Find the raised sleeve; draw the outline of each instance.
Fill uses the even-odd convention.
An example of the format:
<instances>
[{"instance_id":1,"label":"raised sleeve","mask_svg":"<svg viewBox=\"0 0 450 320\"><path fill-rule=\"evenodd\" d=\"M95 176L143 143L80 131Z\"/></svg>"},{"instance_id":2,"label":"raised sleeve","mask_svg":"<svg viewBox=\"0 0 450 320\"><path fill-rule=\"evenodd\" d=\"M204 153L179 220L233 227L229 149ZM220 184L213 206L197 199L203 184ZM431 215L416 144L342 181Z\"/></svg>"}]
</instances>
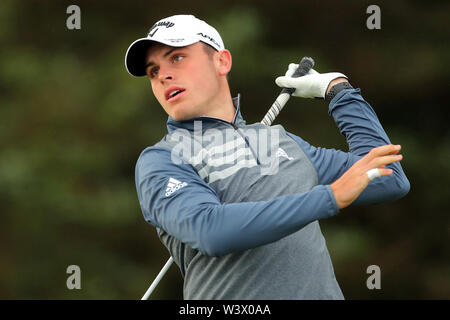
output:
<instances>
[{"instance_id":1,"label":"raised sleeve","mask_svg":"<svg viewBox=\"0 0 450 320\"><path fill-rule=\"evenodd\" d=\"M332 149L317 147L313 146L298 136L289 133L289 136L297 142L313 164L318 174L319 184L330 184L334 182L354 164L372 149L379 146L391 143L374 110L362 97L359 89L346 89L337 94L329 104L329 113L333 118L340 132L344 135L349 146L349 152ZM353 206L357 205L378 203L396 200L409 193L410 185L400 163L396 162L385 167L393 169L393 174L375 179L370 182L368 186L352 204Z\"/></svg>"}]
</instances>

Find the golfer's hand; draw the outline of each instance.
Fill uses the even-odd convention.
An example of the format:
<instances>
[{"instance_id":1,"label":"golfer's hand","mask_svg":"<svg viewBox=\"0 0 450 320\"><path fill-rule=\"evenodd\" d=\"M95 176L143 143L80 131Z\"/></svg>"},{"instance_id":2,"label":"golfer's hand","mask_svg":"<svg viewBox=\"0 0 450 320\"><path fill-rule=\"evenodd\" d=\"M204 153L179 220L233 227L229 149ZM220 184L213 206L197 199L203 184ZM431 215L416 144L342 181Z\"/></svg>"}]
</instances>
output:
<instances>
[{"instance_id":1,"label":"golfer's hand","mask_svg":"<svg viewBox=\"0 0 450 320\"><path fill-rule=\"evenodd\" d=\"M402 160L402 155L397 155L401 148L401 145L394 145L390 144L371 149L371 151L358 161L337 180L330 185L338 206L340 210L350 205L362 192L368 185L370 181L367 172L372 169L379 169L379 176L387 176L392 174L392 169L386 169L385 165Z\"/></svg>"},{"instance_id":2,"label":"golfer's hand","mask_svg":"<svg viewBox=\"0 0 450 320\"><path fill-rule=\"evenodd\" d=\"M293 94L293 96L301 97L306 98L325 98L325 95L330 84L334 79L340 78L347 79L347 76L341 73L336 72L320 74L312 68L307 75L296 78L291 77L294 73L298 66L298 64L291 63L285 75L285 76L277 77L275 81L278 86L284 88L295 88L296 90Z\"/></svg>"}]
</instances>

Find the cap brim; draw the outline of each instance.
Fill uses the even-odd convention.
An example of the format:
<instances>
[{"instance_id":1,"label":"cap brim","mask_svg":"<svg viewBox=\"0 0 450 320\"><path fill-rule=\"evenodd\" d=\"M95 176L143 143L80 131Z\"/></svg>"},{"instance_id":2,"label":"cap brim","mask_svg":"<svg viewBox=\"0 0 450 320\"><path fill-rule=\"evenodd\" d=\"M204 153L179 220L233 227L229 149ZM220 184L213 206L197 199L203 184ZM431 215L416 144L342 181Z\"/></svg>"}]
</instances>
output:
<instances>
[{"instance_id":1,"label":"cap brim","mask_svg":"<svg viewBox=\"0 0 450 320\"><path fill-rule=\"evenodd\" d=\"M126 54L125 59L125 63L127 71L132 75L137 77L146 76L145 67L145 60L148 48L155 43L160 43L165 44L169 46L176 47L181 47L189 45L200 41L199 39L189 38L185 38L184 41L178 43L174 43L170 41L159 41L151 40L148 38L141 38L134 41L129 47Z\"/></svg>"},{"instance_id":2,"label":"cap brim","mask_svg":"<svg viewBox=\"0 0 450 320\"><path fill-rule=\"evenodd\" d=\"M145 56L148 49L151 45L155 43L155 41L150 40L147 38L142 38L133 42L129 47L126 54L125 59L125 63L127 71L132 75L138 77L146 75L145 70Z\"/></svg>"}]
</instances>

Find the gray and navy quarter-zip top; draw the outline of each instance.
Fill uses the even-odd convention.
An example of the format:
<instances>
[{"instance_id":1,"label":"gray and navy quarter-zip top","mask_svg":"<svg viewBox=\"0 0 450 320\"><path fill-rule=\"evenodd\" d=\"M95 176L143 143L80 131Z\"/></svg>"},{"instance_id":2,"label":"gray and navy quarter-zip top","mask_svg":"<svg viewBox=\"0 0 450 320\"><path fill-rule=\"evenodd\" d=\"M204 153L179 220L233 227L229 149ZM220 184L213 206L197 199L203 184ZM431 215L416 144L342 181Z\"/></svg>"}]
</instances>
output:
<instances>
[{"instance_id":1,"label":"gray and navy quarter-zip top","mask_svg":"<svg viewBox=\"0 0 450 320\"><path fill-rule=\"evenodd\" d=\"M136 164L136 184L139 201L145 220L156 228L159 236L179 267L184 280L184 299L344 299L335 277L331 260L318 220L336 215L339 211L330 184L336 180L357 161L373 148L390 142L373 109L361 96L360 89L346 89L336 95L330 103L329 112L349 144L349 152L315 147L296 135L288 132L280 125L269 126L259 123L247 125L240 113L239 96L233 100L237 112L232 122L206 117L200 117L187 121L176 121L170 117L167 124L168 133L160 142L143 150ZM352 205L379 203L399 199L409 191L409 182L398 162L387 166L394 171L392 175L374 179Z\"/></svg>"}]
</instances>

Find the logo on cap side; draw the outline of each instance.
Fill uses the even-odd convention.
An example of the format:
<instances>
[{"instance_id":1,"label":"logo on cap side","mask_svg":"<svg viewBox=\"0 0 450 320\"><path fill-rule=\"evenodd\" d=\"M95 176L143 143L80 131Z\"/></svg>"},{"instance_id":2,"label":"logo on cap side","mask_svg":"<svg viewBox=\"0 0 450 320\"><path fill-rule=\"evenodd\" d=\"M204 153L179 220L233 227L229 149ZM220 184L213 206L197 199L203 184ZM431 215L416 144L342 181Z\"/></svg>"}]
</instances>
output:
<instances>
[{"instance_id":1,"label":"logo on cap side","mask_svg":"<svg viewBox=\"0 0 450 320\"><path fill-rule=\"evenodd\" d=\"M207 35L200 32L201 33L197 33L197 35L199 35L205 38L206 38L216 45L220 48L220 45L211 37Z\"/></svg>"}]
</instances>

